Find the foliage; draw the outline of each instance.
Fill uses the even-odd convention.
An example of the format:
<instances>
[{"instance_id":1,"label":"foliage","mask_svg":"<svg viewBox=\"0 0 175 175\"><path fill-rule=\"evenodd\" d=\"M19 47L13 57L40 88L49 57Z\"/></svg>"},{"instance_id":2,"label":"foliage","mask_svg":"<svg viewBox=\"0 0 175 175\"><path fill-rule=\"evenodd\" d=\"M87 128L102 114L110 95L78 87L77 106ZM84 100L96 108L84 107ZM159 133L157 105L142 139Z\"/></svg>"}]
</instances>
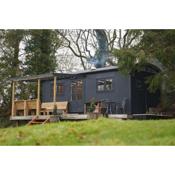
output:
<instances>
[{"instance_id":1,"label":"foliage","mask_svg":"<svg viewBox=\"0 0 175 175\"><path fill-rule=\"evenodd\" d=\"M140 44L140 47L144 49L145 55L148 59L152 59L153 60L157 59L159 62L161 66L161 73L159 74L154 76L151 83L149 84L153 87L154 85L154 89L159 88L161 88L163 97L162 102L167 109L168 105L170 107L174 104L175 96L175 43L175 30L146 30L148 31L144 31L144 34L142 40Z\"/></svg>"},{"instance_id":2,"label":"foliage","mask_svg":"<svg viewBox=\"0 0 175 175\"><path fill-rule=\"evenodd\" d=\"M147 80L147 83L149 83L149 88L152 92L158 90L156 89L161 89L162 93L162 103L167 104L170 106L174 103L175 98L167 98L171 93L171 97L175 97L175 40L175 30L137 30L141 33L137 32L140 36L140 40L137 44L132 46L128 48L123 48L119 50L118 49L114 49L113 53L118 59L118 64L120 69L125 72L130 73L135 70L148 63L149 63L153 64L159 68L161 72L151 77Z\"/></svg>"},{"instance_id":3,"label":"foliage","mask_svg":"<svg viewBox=\"0 0 175 175\"><path fill-rule=\"evenodd\" d=\"M0 84L1 82L0 91L0 117L4 118L5 117L10 115L11 103L11 86L9 78L26 75L37 74L56 71L55 70L57 66L55 54L60 44L60 43L54 30L0 30L0 73L1 71L0 78ZM19 82L17 85L17 90L16 97L21 99L25 99L29 98L29 94L32 94L32 96L36 96L36 86L32 84L24 82ZM21 90L24 93L20 93Z\"/></svg>"},{"instance_id":4,"label":"foliage","mask_svg":"<svg viewBox=\"0 0 175 175\"><path fill-rule=\"evenodd\" d=\"M125 48L121 49L115 49L113 53L117 57L118 61L117 65L122 72L126 74L129 73L131 73L137 70L139 70L140 67L145 63L145 59L144 54L142 50L140 51L139 51L135 48ZM138 62L138 58L139 60L139 65Z\"/></svg>"},{"instance_id":5,"label":"foliage","mask_svg":"<svg viewBox=\"0 0 175 175\"><path fill-rule=\"evenodd\" d=\"M96 107L95 103L96 105L94 97L93 100L92 98L88 107L87 111L91 113L95 110L95 105Z\"/></svg>"},{"instance_id":6,"label":"foliage","mask_svg":"<svg viewBox=\"0 0 175 175\"><path fill-rule=\"evenodd\" d=\"M138 121L130 120L124 121L113 119L100 118L96 120L92 120L77 122L62 122L50 124L34 126L25 126L16 128L12 128L0 129L0 145L175 145L175 124L174 120L156 120Z\"/></svg>"},{"instance_id":7,"label":"foliage","mask_svg":"<svg viewBox=\"0 0 175 175\"><path fill-rule=\"evenodd\" d=\"M8 114L8 116L2 115L4 116L0 117L0 128L5 128L15 126L15 124L12 120L11 122Z\"/></svg>"},{"instance_id":8,"label":"foliage","mask_svg":"<svg viewBox=\"0 0 175 175\"><path fill-rule=\"evenodd\" d=\"M162 72L160 72L155 75L151 76L147 78L146 83L149 84L149 88L148 86L149 91L154 93L161 85L162 80L163 82L163 77Z\"/></svg>"},{"instance_id":9,"label":"foliage","mask_svg":"<svg viewBox=\"0 0 175 175\"><path fill-rule=\"evenodd\" d=\"M9 78L21 75L21 69L22 63L20 59L21 50L20 49L20 45L23 40L24 34L25 34L25 30L0 30L0 73L1 71L0 78L0 84L1 82L0 91L0 117L5 117L9 116L10 112L11 100L11 86L9 81L7 81Z\"/></svg>"},{"instance_id":10,"label":"foliage","mask_svg":"<svg viewBox=\"0 0 175 175\"><path fill-rule=\"evenodd\" d=\"M26 74L30 74L28 75L35 74L39 74L51 72L54 72L57 66L56 61L56 51L59 45L59 43L56 37L56 33L52 30L30 30L29 33L29 38L25 48L26 54L26 60L25 64L27 65L26 70Z\"/></svg>"}]
</instances>

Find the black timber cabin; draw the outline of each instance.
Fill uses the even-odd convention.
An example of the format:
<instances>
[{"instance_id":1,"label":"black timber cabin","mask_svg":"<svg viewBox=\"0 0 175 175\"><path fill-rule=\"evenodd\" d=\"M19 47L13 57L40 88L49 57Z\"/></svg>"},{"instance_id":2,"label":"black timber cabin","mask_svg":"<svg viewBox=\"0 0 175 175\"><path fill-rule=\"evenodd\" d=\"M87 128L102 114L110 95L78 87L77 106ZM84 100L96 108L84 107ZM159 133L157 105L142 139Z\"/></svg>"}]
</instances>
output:
<instances>
[{"instance_id":1,"label":"black timber cabin","mask_svg":"<svg viewBox=\"0 0 175 175\"><path fill-rule=\"evenodd\" d=\"M53 102L54 100L57 102L61 102L68 101L68 113L77 113L82 114L87 112L88 105L93 101L97 103L100 102L106 105L105 113L112 114L143 114L147 112L151 107L156 107L159 103L160 96L160 92L150 93L145 82L147 77L156 73L159 71L158 68L150 64L143 67L140 71L133 74L129 74L125 75L118 71L117 67L113 66L84 71L77 72L73 73L54 73L44 74L36 76L30 76L26 77L14 78L13 81L32 81L40 79L40 99L41 103ZM55 82L56 92L54 91L54 76L56 80ZM54 97L54 92L55 93L55 100Z\"/></svg>"}]
</instances>

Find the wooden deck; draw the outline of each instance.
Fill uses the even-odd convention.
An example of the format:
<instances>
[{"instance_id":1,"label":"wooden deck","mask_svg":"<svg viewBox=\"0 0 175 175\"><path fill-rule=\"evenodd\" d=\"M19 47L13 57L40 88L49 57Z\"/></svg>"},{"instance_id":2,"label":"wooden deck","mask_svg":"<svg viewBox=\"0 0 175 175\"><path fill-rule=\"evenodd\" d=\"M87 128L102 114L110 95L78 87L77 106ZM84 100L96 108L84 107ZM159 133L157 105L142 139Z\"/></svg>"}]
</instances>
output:
<instances>
[{"instance_id":1,"label":"wooden deck","mask_svg":"<svg viewBox=\"0 0 175 175\"><path fill-rule=\"evenodd\" d=\"M63 120L87 120L88 119L88 115L86 114L66 114L60 118Z\"/></svg>"},{"instance_id":2,"label":"wooden deck","mask_svg":"<svg viewBox=\"0 0 175 175\"><path fill-rule=\"evenodd\" d=\"M88 119L88 115L86 114L64 114L64 116L61 116L60 119L63 120L86 120ZM14 116L9 119L13 121L22 120L27 121L31 120L35 117L37 116ZM49 118L48 117L50 116L50 120L54 122L55 120L56 122L58 118L55 116L53 115L41 115L36 118L42 120Z\"/></svg>"},{"instance_id":3,"label":"wooden deck","mask_svg":"<svg viewBox=\"0 0 175 175\"><path fill-rule=\"evenodd\" d=\"M175 117L165 115L149 114L135 114L131 115L123 114L110 114L109 113L108 118L115 119L120 119L127 120L125 119L138 120L145 120L166 119L174 119ZM63 116L59 117L59 118L53 115L39 115L37 118L37 120L46 120L49 116L50 118L50 122L55 122L59 120L57 119L64 120L86 120L90 119L88 114L71 114L67 113L69 114L64 114ZM29 115L31 116L12 116L10 119L10 120L15 121L29 121L37 117L35 116Z\"/></svg>"},{"instance_id":4,"label":"wooden deck","mask_svg":"<svg viewBox=\"0 0 175 175\"><path fill-rule=\"evenodd\" d=\"M17 120L28 120L26 121L31 120L35 117L37 116L14 116L9 119L13 121L14 119L14 121ZM48 114L47 116L45 115L46 116L42 115L41 115L37 117L39 118L38 119L44 120L44 119L48 118ZM52 119L52 116L51 117Z\"/></svg>"},{"instance_id":5,"label":"wooden deck","mask_svg":"<svg viewBox=\"0 0 175 175\"><path fill-rule=\"evenodd\" d=\"M108 116L109 118L118 119L123 119L138 120L152 120L167 119L174 119L175 117L175 116L166 115L160 114L153 114L155 113L151 114L152 113L148 114L147 113L143 114L130 114L132 115L124 114L109 114Z\"/></svg>"},{"instance_id":6,"label":"wooden deck","mask_svg":"<svg viewBox=\"0 0 175 175\"><path fill-rule=\"evenodd\" d=\"M150 120L153 119L151 120L162 119L174 119L175 117L173 116L161 114L156 114L152 113L154 114L132 114L131 119L146 120Z\"/></svg>"},{"instance_id":7,"label":"wooden deck","mask_svg":"<svg viewBox=\"0 0 175 175\"><path fill-rule=\"evenodd\" d=\"M108 118L117 119L128 119L128 115L126 114L108 114Z\"/></svg>"}]
</instances>

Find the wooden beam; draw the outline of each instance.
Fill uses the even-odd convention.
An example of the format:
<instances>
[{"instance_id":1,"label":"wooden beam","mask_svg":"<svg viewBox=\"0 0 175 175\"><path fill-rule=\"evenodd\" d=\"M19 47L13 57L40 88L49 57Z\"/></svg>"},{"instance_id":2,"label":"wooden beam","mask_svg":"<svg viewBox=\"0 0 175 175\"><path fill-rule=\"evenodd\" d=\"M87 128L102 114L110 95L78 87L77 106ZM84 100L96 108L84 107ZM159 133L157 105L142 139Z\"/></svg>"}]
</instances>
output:
<instances>
[{"instance_id":1,"label":"wooden beam","mask_svg":"<svg viewBox=\"0 0 175 175\"><path fill-rule=\"evenodd\" d=\"M86 108L86 104L84 104L84 114L88 113L87 112Z\"/></svg>"},{"instance_id":2,"label":"wooden beam","mask_svg":"<svg viewBox=\"0 0 175 175\"><path fill-rule=\"evenodd\" d=\"M37 101L36 114L38 117L40 114L40 79L38 79L37 86Z\"/></svg>"},{"instance_id":3,"label":"wooden beam","mask_svg":"<svg viewBox=\"0 0 175 175\"><path fill-rule=\"evenodd\" d=\"M27 116L27 102L28 101L24 100L24 116Z\"/></svg>"},{"instance_id":4,"label":"wooden beam","mask_svg":"<svg viewBox=\"0 0 175 175\"><path fill-rule=\"evenodd\" d=\"M53 102L56 103L56 99L57 89L57 77L55 75L54 79L53 90Z\"/></svg>"},{"instance_id":5,"label":"wooden beam","mask_svg":"<svg viewBox=\"0 0 175 175\"><path fill-rule=\"evenodd\" d=\"M15 82L13 80L12 85L12 103L11 116L15 116Z\"/></svg>"}]
</instances>

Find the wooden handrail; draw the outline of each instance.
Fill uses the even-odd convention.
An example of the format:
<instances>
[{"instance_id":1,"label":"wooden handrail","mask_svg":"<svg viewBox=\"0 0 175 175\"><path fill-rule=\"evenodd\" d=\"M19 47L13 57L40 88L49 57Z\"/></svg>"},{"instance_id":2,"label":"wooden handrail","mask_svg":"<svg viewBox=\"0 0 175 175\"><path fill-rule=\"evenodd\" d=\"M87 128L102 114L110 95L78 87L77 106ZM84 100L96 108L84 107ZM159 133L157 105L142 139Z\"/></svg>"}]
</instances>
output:
<instances>
[{"instance_id":1,"label":"wooden handrail","mask_svg":"<svg viewBox=\"0 0 175 175\"><path fill-rule=\"evenodd\" d=\"M27 124L27 126L31 124L31 123L37 119L37 116L36 116L34 117L33 117L31 121Z\"/></svg>"},{"instance_id":2,"label":"wooden handrail","mask_svg":"<svg viewBox=\"0 0 175 175\"><path fill-rule=\"evenodd\" d=\"M50 120L50 115L42 124L42 125L46 123Z\"/></svg>"}]
</instances>

